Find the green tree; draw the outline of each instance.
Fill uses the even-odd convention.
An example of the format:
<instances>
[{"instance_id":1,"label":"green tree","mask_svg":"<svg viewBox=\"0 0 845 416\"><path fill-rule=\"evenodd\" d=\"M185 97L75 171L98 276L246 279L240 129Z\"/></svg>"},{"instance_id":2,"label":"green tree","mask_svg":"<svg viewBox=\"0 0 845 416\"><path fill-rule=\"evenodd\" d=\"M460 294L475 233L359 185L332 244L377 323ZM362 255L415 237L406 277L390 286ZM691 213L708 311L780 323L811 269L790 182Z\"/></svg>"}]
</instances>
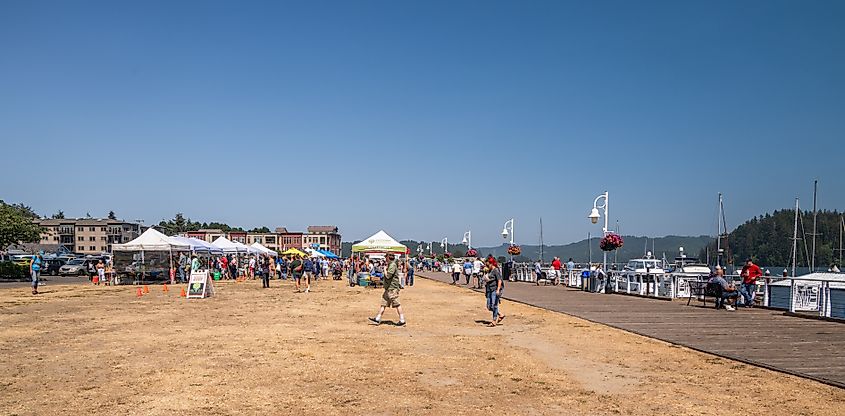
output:
<instances>
[{"instance_id":1,"label":"green tree","mask_svg":"<svg viewBox=\"0 0 845 416\"><path fill-rule=\"evenodd\" d=\"M254 228L248 231L248 232L253 233L269 233L270 231L268 227L264 226L259 228Z\"/></svg>"},{"instance_id":2,"label":"green tree","mask_svg":"<svg viewBox=\"0 0 845 416\"><path fill-rule=\"evenodd\" d=\"M116 215L114 211L109 211L108 215L108 219L113 220L117 220Z\"/></svg>"},{"instance_id":3,"label":"green tree","mask_svg":"<svg viewBox=\"0 0 845 416\"><path fill-rule=\"evenodd\" d=\"M59 210L59 211L51 216L52 219L65 219L65 215L63 211L61 210Z\"/></svg>"},{"instance_id":4,"label":"green tree","mask_svg":"<svg viewBox=\"0 0 845 416\"><path fill-rule=\"evenodd\" d=\"M33 221L39 218L30 207L19 204L7 204L0 199L0 248L4 249L10 245L21 243L33 243L39 241L42 228Z\"/></svg>"}]
</instances>

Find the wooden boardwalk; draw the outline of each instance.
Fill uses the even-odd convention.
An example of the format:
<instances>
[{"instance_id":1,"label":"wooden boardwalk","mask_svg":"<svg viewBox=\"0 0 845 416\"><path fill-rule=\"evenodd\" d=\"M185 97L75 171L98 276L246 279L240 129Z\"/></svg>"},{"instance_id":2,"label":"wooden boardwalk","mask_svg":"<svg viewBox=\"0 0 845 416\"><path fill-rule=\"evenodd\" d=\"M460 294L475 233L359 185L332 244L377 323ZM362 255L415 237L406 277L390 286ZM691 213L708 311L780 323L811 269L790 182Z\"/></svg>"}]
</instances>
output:
<instances>
[{"instance_id":1,"label":"wooden boardwalk","mask_svg":"<svg viewBox=\"0 0 845 416\"><path fill-rule=\"evenodd\" d=\"M594 322L712 354L781 372L812 379L845 389L845 324L787 316L781 311L754 308L735 311L716 310L711 301L706 308L694 299L687 307L686 302L652 299L621 295L608 295L588 293L562 286L538 286L528 283L507 282L504 291L505 299L560 312ZM444 273L423 271L419 276L451 284L451 277Z\"/></svg>"}]
</instances>

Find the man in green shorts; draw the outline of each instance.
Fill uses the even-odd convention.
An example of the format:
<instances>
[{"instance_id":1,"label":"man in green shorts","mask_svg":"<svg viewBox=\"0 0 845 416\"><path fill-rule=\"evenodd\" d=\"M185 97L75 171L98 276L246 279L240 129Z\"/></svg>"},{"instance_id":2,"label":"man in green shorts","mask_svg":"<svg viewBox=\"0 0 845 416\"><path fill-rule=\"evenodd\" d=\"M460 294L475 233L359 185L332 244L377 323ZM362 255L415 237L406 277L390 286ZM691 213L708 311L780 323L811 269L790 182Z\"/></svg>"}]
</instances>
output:
<instances>
[{"instance_id":1,"label":"man in green shorts","mask_svg":"<svg viewBox=\"0 0 845 416\"><path fill-rule=\"evenodd\" d=\"M302 261L299 256L295 256L293 261L290 264L290 270L296 287L296 291L300 293L300 285L303 274L303 265Z\"/></svg>"},{"instance_id":2,"label":"man in green shorts","mask_svg":"<svg viewBox=\"0 0 845 416\"><path fill-rule=\"evenodd\" d=\"M403 311L399 299L399 294L401 287L401 282L399 274L399 268L394 254L390 253L386 257L389 263L383 279L384 285L384 291L380 308L376 317L367 318L374 324L378 326L381 322L381 318L387 307L396 308L399 315L399 321L397 326L403 326L406 324Z\"/></svg>"}]
</instances>

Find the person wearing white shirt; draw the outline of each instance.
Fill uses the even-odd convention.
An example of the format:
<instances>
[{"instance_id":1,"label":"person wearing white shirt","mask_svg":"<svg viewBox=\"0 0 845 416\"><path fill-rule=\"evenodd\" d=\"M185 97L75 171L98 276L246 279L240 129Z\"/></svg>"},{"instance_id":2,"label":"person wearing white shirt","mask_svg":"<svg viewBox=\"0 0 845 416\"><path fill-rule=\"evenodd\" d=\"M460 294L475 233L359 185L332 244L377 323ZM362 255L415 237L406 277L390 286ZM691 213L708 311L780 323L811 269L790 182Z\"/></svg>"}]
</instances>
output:
<instances>
[{"instance_id":1,"label":"person wearing white shirt","mask_svg":"<svg viewBox=\"0 0 845 416\"><path fill-rule=\"evenodd\" d=\"M451 266L452 278L453 280L452 285L456 285L458 281L460 278L462 267L457 261L454 261Z\"/></svg>"},{"instance_id":2,"label":"person wearing white shirt","mask_svg":"<svg viewBox=\"0 0 845 416\"><path fill-rule=\"evenodd\" d=\"M481 289L481 284L482 270L484 265L481 261L480 258L476 258L473 263L473 269L472 269L475 286L477 289Z\"/></svg>"}]
</instances>

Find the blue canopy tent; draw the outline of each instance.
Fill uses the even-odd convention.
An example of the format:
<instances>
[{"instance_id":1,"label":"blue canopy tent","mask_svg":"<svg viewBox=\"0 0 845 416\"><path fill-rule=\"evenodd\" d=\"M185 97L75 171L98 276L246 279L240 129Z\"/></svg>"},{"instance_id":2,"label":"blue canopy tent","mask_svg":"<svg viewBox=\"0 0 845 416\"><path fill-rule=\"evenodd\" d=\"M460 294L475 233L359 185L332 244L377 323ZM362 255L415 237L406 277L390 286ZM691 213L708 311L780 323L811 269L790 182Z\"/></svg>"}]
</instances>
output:
<instances>
[{"instance_id":1,"label":"blue canopy tent","mask_svg":"<svg viewBox=\"0 0 845 416\"><path fill-rule=\"evenodd\" d=\"M324 255L328 258L332 259L336 259L340 257L331 252L326 250L315 250L318 252Z\"/></svg>"}]
</instances>

